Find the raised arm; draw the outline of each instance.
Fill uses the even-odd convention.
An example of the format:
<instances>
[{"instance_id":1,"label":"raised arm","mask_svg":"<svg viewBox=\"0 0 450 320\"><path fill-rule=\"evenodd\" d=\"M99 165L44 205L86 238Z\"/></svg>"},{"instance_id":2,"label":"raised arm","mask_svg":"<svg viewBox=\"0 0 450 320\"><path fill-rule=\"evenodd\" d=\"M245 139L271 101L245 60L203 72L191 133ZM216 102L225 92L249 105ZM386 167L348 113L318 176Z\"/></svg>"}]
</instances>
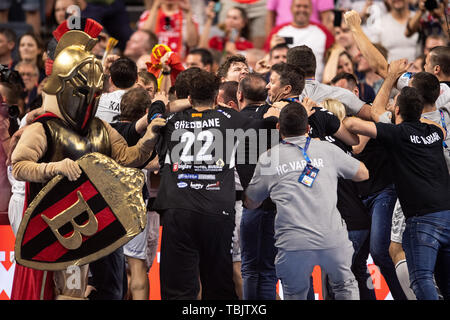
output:
<instances>
[{"instance_id":1,"label":"raised arm","mask_svg":"<svg viewBox=\"0 0 450 320\"><path fill-rule=\"evenodd\" d=\"M150 32L155 32L155 27L157 18L157 14L162 2L161 0L154 0L151 8L150 11L148 18L144 21L142 29L152 31Z\"/></svg>"},{"instance_id":2,"label":"raised arm","mask_svg":"<svg viewBox=\"0 0 450 320\"><path fill-rule=\"evenodd\" d=\"M331 49L330 47L330 55L326 63L324 68L322 82L326 84L330 84L331 80L335 77L337 73L338 65L339 58L341 53L345 51L345 48L336 43L335 43Z\"/></svg>"},{"instance_id":3,"label":"raised arm","mask_svg":"<svg viewBox=\"0 0 450 320\"><path fill-rule=\"evenodd\" d=\"M192 48L197 46L199 41L199 36L197 28L193 20L191 7L189 1L190 0L182 0L178 2L182 10L186 20L186 43L188 47Z\"/></svg>"},{"instance_id":4,"label":"raised arm","mask_svg":"<svg viewBox=\"0 0 450 320\"><path fill-rule=\"evenodd\" d=\"M422 16L426 11L425 4L425 0L419 0L419 7L414 16L409 19L408 19L405 31L405 35L406 37L410 37L420 30L420 19Z\"/></svg>"},{"instance_id":5,"label":"raised arm","mask_svg":"<svg viewBox=\"0 0 450 320\"><path fill-rule=\"evenodd\" d=\"M215 4L213 1L210 1L207 6L205 10L206 18L200 38L198 47L208 49L209 47L209 37L214 18L215 18L216 14L214 10Z\"/></svg>"},{"instance_id":6,"label":"raised arm","mask_svg":"<svg viewBox=\"0 0 450 320\"><path fill-rule=\"evenodd\" d=\"M384 57L372 43L364 32L361 27L361 19L359 15L356 11L352 10L353 11L346 12L344 15L345 20L353 35L355 41L361 53L367 60L372 68L374 68L377 74L384 78L387 76L388 62Z\"/></svg>"},{"instance_id":7,"label":"raised arm","mask_svg":"<svg viewBox=\"0 0 450 320\"><path fill-rule=\"evenodd\" d=\"M351 132L355 134L358 134L366 136L375 139L377 136L377 131L375 123L371 121L366 121L356 117L347 117L343 121L347 129Z\"/></svg>"},{"instance_id":8,"label":"raised arm","mask_svg":"<svg viewBox=\"0 0 450 320\"><path fill-rule=\"evenodd\" d=\"M392 62L389 66L388 72L386 78L381 87L373 103L371 110L371 117L374 122L380 122L380 116L384 114L387 111L386 108L388 106L390 94L392 89L395 85L399 77L408 69L409 65L407 59L401 59Z\"/></svg>"}]
</instances>

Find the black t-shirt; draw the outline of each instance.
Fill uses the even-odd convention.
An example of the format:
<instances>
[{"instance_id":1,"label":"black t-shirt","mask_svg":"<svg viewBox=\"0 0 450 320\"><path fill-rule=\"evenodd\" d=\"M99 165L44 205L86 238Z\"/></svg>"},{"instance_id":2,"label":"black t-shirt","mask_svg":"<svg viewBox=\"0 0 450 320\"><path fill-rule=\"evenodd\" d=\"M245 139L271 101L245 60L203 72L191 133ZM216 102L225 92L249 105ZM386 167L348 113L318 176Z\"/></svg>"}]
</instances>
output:
<instances>
[{"instance_id":1,"label":"black t-shirt","mask_svg":"<svg viewBox=\"0 0 450 320\"><path fill-rule=\"evenodd\" d=\"M127 142L129 147L130 146L135 146L141 137L141 136L136 130L136 121L132 122L117 122L111 123L111 126L119 132L124 138Z\"/></svg>"},{"instance_id":2,"label":"black t-shirt","mask_svg":"<svg viewBox=\"0 0 450 320\"><path fill-rule=\"evenodd\" d=\"M206 214L225 215L234 219L235 193L235 182L234 173L236 162L236 143L241 141L234 130L239 129L245 130L255 128L275 127L276 118L270 118L262 120L256 120L246 117L231 109L220 107L216 109L209 109L201 112L191 108L168 116L166 125L162 130L156 149L159 156L161 181L157 197L153 206L153 210L160 211L171 208L186 209Z\"/></svg>"},{"instance_id":3,"label":"black t-shirt","mask_svg":"<svg viewBox=\"0 0 450 320\"><path fill-rule=\"evenodd\" d=\"M326 136L331 136L335 134L339 130L340 126L340 120L331 112L324 108L314 107L311 109L316 111L308 118L308 124L310 125L310 129L308 133L311 138L318 138L324 141ZM294 101L300 103L299 98L288 98L286 99L281 99L281 101L290 102Z\"/></svg>"},{"instance_id":4,"label":"black t-shirt","mask_svg":"<svg viewBox=\"0 0 450 320\"><path fill-rule=\"evenodd\" d=\"M338 178L338 185L337 192L338 196L337 207L343 219L345 220L348 230L364 230L370 228L370 219L368 210L358 195L358 191L354 182L348 179ZM347 145L340 140L330 136L325 138L326 140L336 145L349 155L353 156L351 147Z\"/></svg>"},{"instance_id":5,"label":"black t-shirt","mask_svg":"<svg viewBox=\"0 0 450 320\"><path fill-rule=\"evenodd\" d=\"M256 162L250 160L258 159L261 154L280 142L279 131L273 127L265 132L266 143L260 146L260 138L263 133L260 129L258 136L258 141L251 141L247 137L244 142L245 144L246 156L245 163L238 163L236 167L243 189L245 190L248 186L253 176L256 165ZM271 106L267 104L260 105L255 104L249 105L240 111L241 114L253 119L263 119L264 115ZM262 202L261 208L266 211L276 212L276 205L272 202L270 198L268 198ZM273 132L274 137L271 136Z\"/></svg>"},{"instance_id":6,"label":"black t-shirt","mask_svg":"<svg viewBox=\"0 0 450 320\"><path fill-rule=\"evenodd\" d=\"M312 138L318 138L324 140L326 136L331 136L335 134L339 130L340 126L340 120L332 113L326 109L318 107L314 107L315 113L308 118L308 122L310 126L309 136Z\"/></svg>"},{"instance_id":7,"label":"black t-shirt","mask_svg":"<svg viewBox=\"0 0 450 320\"><path fill-rule=\"evenodd\" d=\"M368 180L357 182L356 185L360 197L364 199L373 194L382 190L393 183L392 172L392 166L389 160L389 156L387 150L380 142L375 139L370 139L361 153L355 155L355 158L364 163L370 174Z\"/></svg>"},{"instance_id":8,"label":"black t-shirt","mask_svg":"<svg viewBox=\"0 0 450 320\"><path fill-rule=\"evenodd\" d=\"M399 200L406 218L450 209L450 180L442 148L443 134L439 127L419 122L405 122L399 125L377 123L377 140L388 148L389 160L393 166L393 177Z\"/></svg>"}]
</instances>

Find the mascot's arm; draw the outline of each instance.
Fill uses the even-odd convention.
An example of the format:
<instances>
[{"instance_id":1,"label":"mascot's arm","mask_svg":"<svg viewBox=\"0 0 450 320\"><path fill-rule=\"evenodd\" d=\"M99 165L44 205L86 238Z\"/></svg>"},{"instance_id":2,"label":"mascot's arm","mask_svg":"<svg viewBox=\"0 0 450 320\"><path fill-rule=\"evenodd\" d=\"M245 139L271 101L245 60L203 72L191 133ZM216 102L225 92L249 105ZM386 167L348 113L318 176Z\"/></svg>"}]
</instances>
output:
<instances>
[{"instance_id":1,"label":"mascot's arm","mask_svg":"<svg viewBox=\"0 0 450 320\"><path fill-rule=\"evenodd\" d=\"M34 182L46 182L55 175L52 169L52 166L47 163L36 163L45 153L47 149L47 141L44 129L41 123L33 123L25 129L17 145L12 154L11 160L13 168L12 172L14 177L18 180Z\"/></svg>"},{"instance_id":2,"label":"mascot's arm","mask_svg":"<svg viewBox=\"0 0 450 320\"><path fill-rule=\"evenodd\" d=\"M108 132L111 143L111 157L121 165L131 167L138 167L144 164L148 160L152 153L157 140L159 128L165 125L166 120L162 118L155 118L148 126L145 134L138 142L135 146L128 147L127 143L123 137L113 128L108 123L104 122L106 128Z\"/></svg>"},{"instance_id":3,"label":"mascot's arm","mask_svg":"<svg viewBox=\"0 0 450 320\"><path fill-rule=\"evenodd\" d=\"M67 158L57 162L41 163L36 162L41 159L47 150L47 141L44 129L41 123L33 123L26 128L13 152L11 161L13 169L12 173L15 179L23 181L44 183L59 174L63 174L71 181L77 180L81 173L81 170L76 162Z\"/></svg>"}]
</instances>

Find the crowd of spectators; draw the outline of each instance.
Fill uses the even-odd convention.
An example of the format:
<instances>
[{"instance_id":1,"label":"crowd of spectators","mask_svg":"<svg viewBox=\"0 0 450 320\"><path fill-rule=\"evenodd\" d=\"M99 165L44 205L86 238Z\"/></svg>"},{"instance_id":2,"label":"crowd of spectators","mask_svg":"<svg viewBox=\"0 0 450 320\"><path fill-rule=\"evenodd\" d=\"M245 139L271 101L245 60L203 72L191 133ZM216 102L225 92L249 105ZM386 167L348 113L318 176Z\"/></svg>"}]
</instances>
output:
<instances>
[{"instance_id":1,"label":"crowd of spectators","mask_svg":"<svg viewBox=\"0 0 450 320\"><path fill-rule=\"evenodd\" d=\"M406 121L407 112L401 111L407 103L413 105L425 100L428 107L423 113L436 111L430 105L442 110L436 121L445 128L450 126L449 103L450 60L449 48L448 1L402 0L155 0L132 1L120 0L7 0L0 3L0 93L2 108L9 111L0 113L0 187L0 211L9 213L11 223L18 221L12 212L21 211L13 195L25 193L23 184L13 178L8 163L14 132L26 125L42 110L42 87L46 80L45 63L52 32L60 23L81 17L94 19L105 27L93 52L105 64L105 89L99 101L97 116L110 123L134 123L123 135L140 136L152 101L162 101L166 109L181 110L190 105L191 83L199 71L217 75L221 83L217 88L217 103L241 113L251 105L266 106L255 113L263 114L278 103L289 106L284 115L284 121L305 121L291 103L301 103L308 108L309 135L335 144L354 159L342 158L342 167L335 169L342 173L337 190L339 211L347 211L351 217L347 220L346 213L340 212L349 227L356 215L366 215L347 231L355 252L336 264L347 264L351 269L343 280L329 271L328 297L356 298L351 294L341 294L335 282L347 281L353 271L361 299L375 299L373 291L363 288L367 280L366 262L369 252L385 278L394 299L430 298L430 289L423 289L413 280L414 293L407 285L398 255L412 254L410 241L407 250L395 246L390 236L393 213L399 211L397 197L405 205L404 185L398 186L398 177L388 163L395 140L386 138L391 131L377 124L375 132L358 122L345 121L352 116L371 121L387 115L373 111L385 102L386 106L400 105L400 114L390 108L393 123L399 115ZM309 275L299 283L290 283L288 267L274 274L275 251L267 249L258 266L248 261L255 258L250 251L256 246L245 232L259 233L248 224L260 223L261 232L274 232L275 204L252 207L250 199L245 202L243 193L249 185L254 185L248 197L262 201L272 195L279 211L277 196L264 189L259 180L242 182L236 179L236 226L243 227L234 231L233 246L241 246L241 252L233 252L233 279L236 297L247 299L275 299L273 288L278 275L289 284L287 298L311 298L311 288L301 287L310 283ZM154 258L158 236L159 216L152 211L144 238L132 247L140 249L140 254L128 253L131 276L130 295L134 298L148 298L148 289L143 280ZM146 170L149 208L156 197L160 180L157 164L153 161ZM370 175L368 182L363 171L352 176L344 166L359 167L356 158L364 164ZM436 97L426 99L427 89L421 88L434 82L439 89ZM406 76L419 93L405 91L399 84ZM285 137L305 132L288 126L283 128ZM139 17L132 18L131 7L142 8ZM265 238L260 242L273 249L276 243ZM439 288L445 299L450 295L447 285ZM282 247L283 259L288 259L289 246ZM325 152L337 152L334 148L318 145ZM250 212L261 217L259 222L249 219ZM433 75L428 82L414 75ZM108 51L112 38L117 40L117 46ZM415 216L408 207L406 217ZM400 155L395 161L405 161ZM140 111L133 104L142 105ZM133 258L146 262L136 263ZM276 184L275 180L263 183Z\"/></svg>"}]
</instances>

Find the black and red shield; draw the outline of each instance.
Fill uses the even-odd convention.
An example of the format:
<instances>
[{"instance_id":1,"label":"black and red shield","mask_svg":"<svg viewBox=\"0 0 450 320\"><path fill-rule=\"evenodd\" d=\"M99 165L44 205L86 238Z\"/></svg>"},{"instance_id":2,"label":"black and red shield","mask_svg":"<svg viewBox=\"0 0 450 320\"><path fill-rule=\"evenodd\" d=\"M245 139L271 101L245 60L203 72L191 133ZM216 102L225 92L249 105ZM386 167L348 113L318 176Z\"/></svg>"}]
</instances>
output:
<instances>
[{"instance_id":1,"label":"black and red shield","mask_svg":"<svg viewBox=\"0 0 450 320\"><path fill-rule=\"evenodd\" d=\"M93 153L83 157L77 161L82 171L80 178L72 182L62 176L55 177L42 189L26 210L18 232L15 247L15 258L19 264L36 269L45 270L62 270L71 265L83 265L96 260L112 252L130 240L144 229L145 225L146 208L142 196L142 188L144 184L144 175L140 170L122 167L106 156L97 153Z\"/></svg>"}]
</instances>

